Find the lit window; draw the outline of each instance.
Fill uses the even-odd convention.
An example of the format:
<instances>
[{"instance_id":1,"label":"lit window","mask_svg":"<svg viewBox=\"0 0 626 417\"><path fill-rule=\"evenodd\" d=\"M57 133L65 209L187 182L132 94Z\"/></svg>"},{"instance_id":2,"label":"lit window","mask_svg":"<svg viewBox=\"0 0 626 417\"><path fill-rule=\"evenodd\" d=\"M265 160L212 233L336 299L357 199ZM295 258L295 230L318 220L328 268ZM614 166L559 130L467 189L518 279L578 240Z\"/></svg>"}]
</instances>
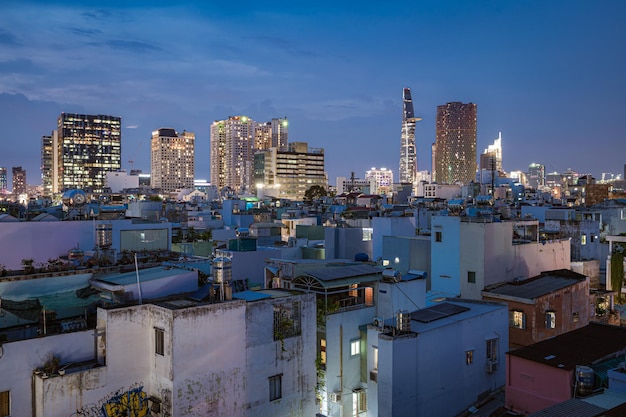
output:
<instances>
[{"instance_id":1,"label":"lit window","mask_svg":"<svg viewBox=\"0 0 626 417\"><path fill-rule=\"evenodd\" d=\"M372 240L373 228L363 228L362 241L370 241Z\"/></svg>"},{"instance_id":2,"label":"lit window","mask_svg":"<svg viewBox=\"0 0 626 417\"><path fill-rule=\"evenodd\" d=\"M327 356L326 355L326 339L320 339L320 361L321 365L326 365Z\"/></svg>"},{"instance_id":3,"label":"lit window","mask_svg":"<svg viewBox=\"0 0 626 417\"><path fill-rule=\"evenodd\" d=\"M367 402L366 391L362 389L358 389L353 391L353 415L358 415L367 411Z\"/></svg>"},{"instance_id":4,"label":"lit window","mask_svg":"<svg viewBox=\"0 0 626 417\"><path fill-rule=\"evenodd\" d=\"M436 231L435 234L435 242L442 242L442 232L438 231Z\"/></svg>"},{"instance_id":5,"label":"lit window","mask_svg":"<svg viewBox=\"0 0 626 417\"><path fill-rule=\"evenodd\" d=\"M513 310L514 311L510 311L510 327L521 329L525 329L526 327L526 316L524 312L523 311L519 311Z\"/></svg>"},{"instance_id":6,"label":"lit window","mask_svg":"<svg viewBox=\"0 0 626 417\"><path fill-rule=\"evenodd\" d=\"M582 234L584 235L581 235L581 245L586 245L586 236L587 238L586 234Z\"/></svg>"},{"instance_id":7,"label":"lit window","mask_svg":"<svg viewBox=\"0 0 626 417\"><path fill-rule=\"evenodd\" d=\"M550 329L554 329L556 326L556 315L554 311L547 311L546 314L546 328Z\"/></svg>"},{"instance_id":8,"label":"lit window","mask_svg":"<svg viewBox=\"0 0 626 417\"><path fill-rule=\"evenodd\" d=\"M360 354L360 339L355 339L350 342L351 354L351 356L356 356Z\"/></svg>"},{"instance_id":9,"label":"lit window","mask_svg":"<svg viewBox=\"0 0 626 417\"><path fill-rule=\"evenodd\" d=\"M470 283L476 283L476 272L472 271L468 271L467 274L467 282Z\"/></svg>"},{"instance_id":10,"label":"lit window","mask_svg":"<svg viewBox=\"0 0 626 417\"><path fill-rule=\"evenodd\" d=\"M574 322L578 322L579 320L579 312L573 312L572 317L572 321Z\"/></svg>"},{"instance_id":11,"label":"lit window","mask_svg":"<svg viewBox=\"0 0 626 417\"><path fill-rule=\"evenodd\" d=\"M282 398L282 374L269 377L269 400L272 401Z\"/></svg>"},{"instance_id":12,"label":"lit window","mask_svg":"<svg viewBox=\"0 0 626 417\"><path fill-rule=\"evenodd\" d=\"M378 349L377 347L373 347L373 367L374 369L378 369Z\"/></svg>"},{"instance_id":13,"label":"lit window","mask_svg":"<svg viewBox=\"0 0 626 417\"><path fill-rule=\"evenodd\" d=\"M0 392L0 417L6 417L10 416L10 392L8 391L2 391L4 392Z\"/></svg>"},{"instance_id":14,"label":"lit window","mask_svg":"<svg viewBox=\"0 0 626 417\"><path fill-rule=\"evenodd\" d=\"M473 356L474 350L468 350L465 352L466 356L466 364L469 365L473 363Z\"/></svg>"},{"instance_id":15,"label":"lit window","mask_svg":"<svg viewBox=\"0 0 626 417\"><path fill-rule=\"evenodd\" d=\"M155 353L159 355L164 355L164 331L163 329L155 328Z\"/></svg>"}]
</instances>

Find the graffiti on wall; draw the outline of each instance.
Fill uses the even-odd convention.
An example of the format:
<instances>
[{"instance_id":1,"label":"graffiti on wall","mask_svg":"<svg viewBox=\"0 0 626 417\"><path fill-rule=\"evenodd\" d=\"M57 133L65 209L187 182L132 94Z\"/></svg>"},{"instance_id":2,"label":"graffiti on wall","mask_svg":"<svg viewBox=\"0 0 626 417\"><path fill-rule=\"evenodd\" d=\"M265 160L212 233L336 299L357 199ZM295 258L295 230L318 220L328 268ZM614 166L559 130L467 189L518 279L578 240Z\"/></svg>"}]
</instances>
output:
<instances>
[{"instance_id":1,"label":"graffiti on wall","mask_svg":"<svg viewBox=\"0 0 626 417\"><path fill-rule=\"evenodd\" d=\"M143 390L143 384L139 383L132 386L127 389L121 389L104 397L96 404L88 404L75 412L71 417L143 417L150 416L150 411L147 394Z\"/></svg>"}]
</instances>

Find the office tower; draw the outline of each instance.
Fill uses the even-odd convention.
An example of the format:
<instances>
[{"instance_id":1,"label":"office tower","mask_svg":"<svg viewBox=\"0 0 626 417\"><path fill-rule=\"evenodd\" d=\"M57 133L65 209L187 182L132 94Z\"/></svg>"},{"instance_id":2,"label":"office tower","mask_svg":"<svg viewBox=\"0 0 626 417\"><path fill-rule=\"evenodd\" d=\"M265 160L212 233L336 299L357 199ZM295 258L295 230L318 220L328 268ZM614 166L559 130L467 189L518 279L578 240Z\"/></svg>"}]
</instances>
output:
<instances>
[{"instance_id":1,"label":"office tower","mask_svg":"<svg viewBox=\"0 0 626 417\"><path fill-rule=\"evenodd\" d=\"M286 117L282 118L274 118L270 121L272 122L258 123L255 131L254 150L265 150L274 147L284 150L288 142L288 121Z\"/></svg>"},{"instance_id":2,"label":"office tower","mask_svg":"<svg viewBox=\"0 0 626 417\"><path fill-rule=\"evenodd\" d=\"M246 116L231 116L227 119L215 121L211 126L210 163L210 182L220 190L225 187L229 187L238 192L249 192L253 190L255 176L253 171L254 161L254 155L257 150L267 150L274 148L284 151L288 145L288 118L273 118L271 122L259 123Z\"/></svg>"},{"instance_id":3,"label":"office tower","mask_svg":"<svg viewBox=\"0 0 626 417\"><path fill-rule=\"evenodd\" d=\"M539 190L543 188L546 184L546 179L545 166L541 164L537 163L530 163L528 170L528 185L535 190Z\"/></svg>"},{"instance_id":4,"label":"office tower","mask_svg":"<svg viewBox=\"0 0 626 417\"><path fill-rule=\"evenodd\" d=\"M393 172L385 168L378 169L374 167L367 171L366 170L365 179L370 181L370 190L372 194L376 194L380 195L385 194L391 194L393 185Z\"/></svg>"},{"instance_id":5,"label":"office tower","mask_svg":"<svg viewBox=\"0 0 626 417\"><path fill-rule=\"evenodd\" d=\"M257 152L254 157L254 167L257 192L265 196L302 201L307 190L316 185L327 189L327 179L325 169L324 150L320 148L310 148L306 142L294 142L288 144L286 150L278 147L273 147L267 150Z\"/></svg>"},{"instance_id":6,"label":"office tower","mask_svg":"<svg viewBox=\"0 0 626 417\"><path fill-rule=\"evenodd\" d=\"M58 167L58 133L55 129L50 136L46 135L42 136L41 157L41 167L42 189L44 196L52 196L55 192L58 193L58 176L59 172Z\"/></svg>"},{"instance_id":7,"label":"office tower","mask_svg":"<svg viewBox=\"0 0 626 417\"><path fill-rule=\"evenodd\" d=\"M434 181L443 184L461 183L466 184L475 179L477 166L476 159L477 113L477 104L471 103L452 102L437 107L436 126L436 140L434 148Z\"/></svg>"},{"instance_id":8,"label":"office tower","mask_svg":"<svg viewBox=\"0 0 626 417\"><path fill-rule=\"evenodd\" d=\"M12 167L12 176L13 194L15 195L26 194L26 171L21 167Z\"/></svg>"},{"instance_id":9,"label":"office tower","mask_svg":"<svg viewBox=\"0 0 626 417\"><path fill-rule=\"evenodd\" d=\"M0 167L0 194L6 194L7 192L8 187L7 168L5 167Z\"/></svg>"},{"instance_id":10,"label":"office tower","mask_svg":"<svg viewBox=\"0 0 626 417\"><path fill-rule=\"evenodd\" d=\"M504 174L502 166L502 160L501 131L498 137L492 145L488 145L488 148L480 155L479 166L479 176L481 184L491 183L493 188L496 184L496 179L502 174Z\"/></svg>"},{"instance_id":11,"label":"office tower","mask_svg":"<svg viewBox=\"0 0 626 417\"><path fill-rule=\"evenodd\" d=\"M408 183L413 184L416 182L417 168L417 152L415 138L415 132L416 122L423 119L414 116L414 112L410 88L403 88L403 113L402 120L401 141L399 171L399 179L401 183Z\"/></svg>"},{"instance_id":12,"label":"office tower","mask_svg":"<svg viewBox=\"0 0 626 417\"><path fill-rule=\"evenodd\" d=\"M193 189L194 185L194 153L195 137L194 133L184 131L180 134L171 128L161 128L152 132L151 145L151 181L152 187L159 189L164 193L167 193L182 189Z\"/></svg>"},{"instance_id":13,"label":"office tower","mask_svg":"<svg viewBox=\"0 0 626 417\"><path fill-rule=\"evenodd\" d=\"M121 118L116 116L63 113L57 119L57 131L51 136L43 136L42 141L42 183L47 184L51 193L59 193L69 189L81 189L98 192L102 190L105 185L106 173L112 171L119 171L121 167Z\"/></svg>"}]
</instances>

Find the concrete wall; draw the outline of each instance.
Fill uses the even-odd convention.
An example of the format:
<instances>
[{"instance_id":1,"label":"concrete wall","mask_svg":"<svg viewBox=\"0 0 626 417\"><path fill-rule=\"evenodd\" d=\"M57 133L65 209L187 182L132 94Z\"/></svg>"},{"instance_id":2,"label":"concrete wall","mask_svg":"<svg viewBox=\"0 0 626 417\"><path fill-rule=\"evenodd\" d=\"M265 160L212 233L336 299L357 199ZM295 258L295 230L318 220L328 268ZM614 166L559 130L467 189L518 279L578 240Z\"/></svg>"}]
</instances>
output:
<instances>
[{"instance_id":1,"label":"concrete wall","mask_svg":"<svg viewBox=\"0 0 626 417\"><path fill-rule=\"evenodd\" d=\"M371 254L373 261L383 256L383 236L396 236L415 237L415 217L374 217L372 220L373 233L372 250Z\"/></svg>"},{"instance_id":2,"label":"concrete wall","mask_svg":"<svg viewBox=\"0 0 626 417\"><path fill-rule=\"evenodd\" d=\"M460 220L458 217L446 216L436 216L432 218L431 251L431 268L432 272L431 281L431 291L457 295L460 294L460 262L458 257L461 253L460 230ZM441 232L442 238L440 243L436 241L437 232Z\"/></svg>"},{"instance_id":3,"label":"concrete wall","mask_svg":"<svg viewBox=\"0 0 626 417\"><path fill-rule=\"evenodd\" d=\"M565 401L571 398L572 392L573 371L545 365L507 354L507 380L505 390L505 406L515 411L521 411L525 413L532 413Z\"/></svg>"},{"instance_id":4,"label":"concrete wall","mask_svg":"<svg viewBox=\"0 0 626 417\"><path fill-rule=\"evenodd\" d=\"M461 319L449 320L443 323L434 321L429 329L416 329L414 333L397 336L385 335L368 327L368 348L378 347L378 382L369 381L368 386L368 399L372 399L369 405L368 416L420 416L424 415L443 416L455 416L476 402L481 394L497 389L505 383L504 353L508 345L508 318L506 306L490 308L483 313ZM495 373L486 372L486 339L499 338L499 365ZM466 353L469 349L473 351L473 363L466 363Z\"/></svg>"},{"instance_id":5,"label":"concrete wall","mask_svg":"<svg viewBox=\"0 0 626 417\"><path fill-rule=\"evenodd\" d=\"M93 330L90 330L6 343L1 346L2 354L0 358L0 391L10 391L11 415L24 417L33 416L34 405L33 400L32 385L34 380L33 371L43 366L47 355L54 354L59 356L62 364L94 359L95 355ZM71 414L56 413L47 415L65 415L70 416Z\"/></svg>"},{"instance_id":6,"label":"concrete wall","mask_svg":"<svg viewBox=\"0 0 626 417\"><path fill-rule=\"evenodd\" d=\"M404 237L400 236L383 236L383 250L382 255L383 261L389 261L389 266L403 274L407 273L410 270L418 270L427 272L427 289L430 289L431 269L431 240L429 236Z\"/></svg>"},{"instance_id":7,"label":"concrete wall","mask_svg":"<svg viewBox=\"0 0 626 417\"><path fill-rule=\"evenodd\" d=\"M372 260L372 240L363 240L363 229L359 228L339 228L327 227L325 231L325 253L326 259L349 259L354 260L357 253L366 253Z\"/></svg>"}]
</instances>

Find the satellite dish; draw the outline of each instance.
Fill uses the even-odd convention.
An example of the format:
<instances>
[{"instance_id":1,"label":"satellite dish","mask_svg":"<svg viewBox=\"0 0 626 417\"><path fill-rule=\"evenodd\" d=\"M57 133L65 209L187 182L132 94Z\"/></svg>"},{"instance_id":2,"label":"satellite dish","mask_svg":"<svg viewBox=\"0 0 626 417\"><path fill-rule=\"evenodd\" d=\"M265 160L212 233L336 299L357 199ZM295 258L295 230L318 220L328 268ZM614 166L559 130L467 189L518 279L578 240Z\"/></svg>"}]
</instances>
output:
<instances>
[{"instance_id":1,"label":"satellite dish","mask_svg":"<svg viewBox=\"0 0 626 417\"><path fill-rule=\"evenodd\" d=\"M85 192L83 190L73 189L65 192L62 198L63 204L69 207L80 207L86 204L87 200Z\"/></svg>"}]
</instances>

